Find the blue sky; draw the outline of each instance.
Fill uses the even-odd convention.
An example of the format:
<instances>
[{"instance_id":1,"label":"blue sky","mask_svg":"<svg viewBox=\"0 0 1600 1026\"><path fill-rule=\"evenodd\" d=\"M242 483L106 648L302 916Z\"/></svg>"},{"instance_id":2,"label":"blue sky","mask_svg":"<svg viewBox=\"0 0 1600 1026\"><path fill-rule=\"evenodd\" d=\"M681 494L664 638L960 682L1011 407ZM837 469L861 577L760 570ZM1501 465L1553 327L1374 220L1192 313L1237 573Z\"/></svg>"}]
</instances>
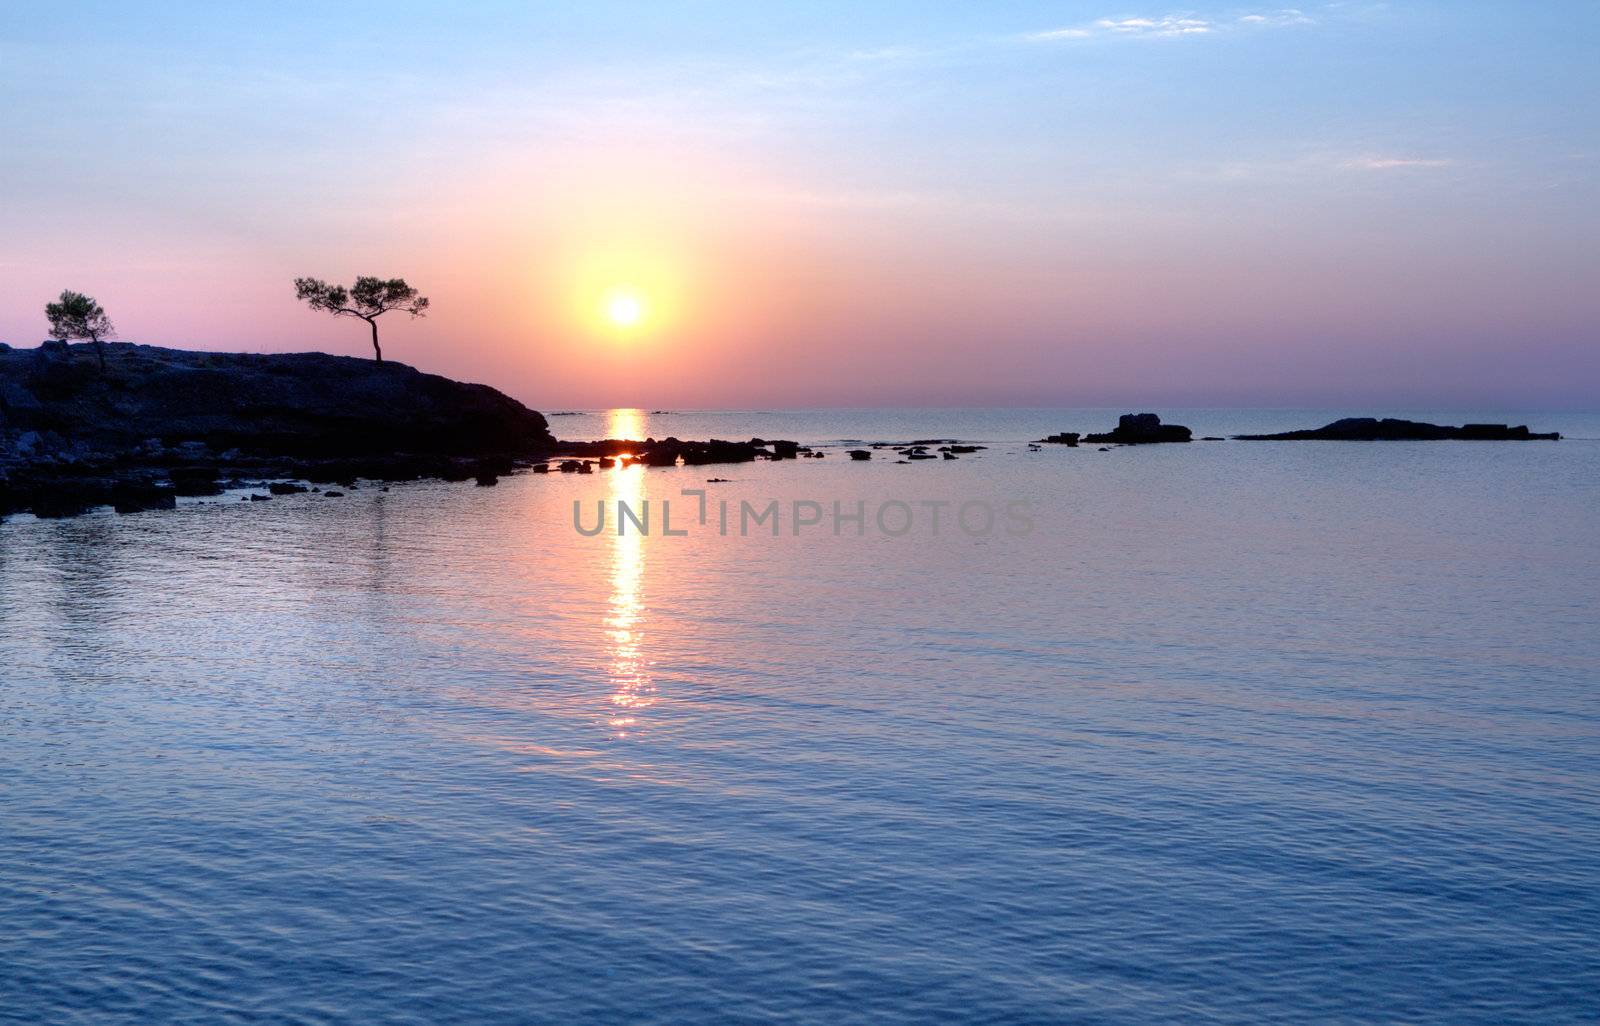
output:
<instances>
[{"instance_id":1,"label":"blue sky","mask_svg":"<svg viewBox=\"0 0 1600 1026\"><path fill-rule=\"evenodd\" d=\"M407 274L434 297L429 321L394 326L398 357L432 370L491 381L528 400L557 405L1167 401L1587 405L1600 382L1596 349L1600 144L1597 4L1347 3L1304 6L1063 3L702 4L15 4L0 7L0 340L32 345L42 336L41 304L64 286L94 292L132 340L199 348L360 351L360 335L284 302L292 275ZM663 315L653 334L618 344L566 307L584 303L590 266L648 281ZM716 382L682 368L713 363Z\"/></svg>"}]
</instances>

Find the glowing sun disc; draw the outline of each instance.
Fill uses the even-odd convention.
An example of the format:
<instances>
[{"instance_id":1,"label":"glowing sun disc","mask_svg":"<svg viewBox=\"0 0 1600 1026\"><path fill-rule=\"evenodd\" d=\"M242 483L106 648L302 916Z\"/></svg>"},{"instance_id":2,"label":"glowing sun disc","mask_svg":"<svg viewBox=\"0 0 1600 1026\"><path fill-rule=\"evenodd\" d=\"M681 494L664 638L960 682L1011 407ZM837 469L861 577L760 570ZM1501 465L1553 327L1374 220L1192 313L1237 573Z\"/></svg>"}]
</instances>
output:
<instances>
[{"instance_id":1,"label":"glowing sun disc","mask_svg":"<svg viewBox=\"0 0 1600 1026\"><path fill-rule=\"evenodd\" d=\"M612 293L606 301L605 311L607 319L613 324L619 327L630 327L636 325L642 320L644 313L643 303L638 296L630 291L620 290Z\"/></svg>"}]
</instances>

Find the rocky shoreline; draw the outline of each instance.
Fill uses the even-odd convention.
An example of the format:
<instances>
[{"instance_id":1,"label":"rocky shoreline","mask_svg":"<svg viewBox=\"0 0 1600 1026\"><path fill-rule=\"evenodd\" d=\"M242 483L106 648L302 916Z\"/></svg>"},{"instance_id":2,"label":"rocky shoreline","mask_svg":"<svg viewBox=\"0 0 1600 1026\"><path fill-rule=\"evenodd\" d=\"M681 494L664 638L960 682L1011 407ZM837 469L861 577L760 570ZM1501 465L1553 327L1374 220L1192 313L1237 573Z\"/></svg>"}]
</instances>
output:
<instances>
[{"instance_id":1,"label":"rocky shoreline","mask_svg":"<svg viewBox=\"0 0 1600 1026\"><path fill-rule=\"evenodd\" d=\"M74 516L106 505L121 513L174 508L179 498L214 496L245 486L263 491L249 499L307 492L337 499L364 480L382 483L434 479L492 485L515 471L586 473L618 466L666 467L825 458L824 451L790 440L754 438L743 441L664 438L557 441L544 416L488 386L460 383L399 364L317 354L267 355L193 352L122 343L106 343L104 370L89 346L49 342L29 351L0 345L0 517L23 511L45 518ZM1457 428L1394 419L1348 418L1316 429L1234 437L1246 440L1559 440L1559 433L1534 433L1524 426L1469 424ZM1050 443L1076 448L1081 440L1101 447L1190 442L1191 429L1144 413L1122 415L1116 428L1100 433L1061 432L1028 444L1031 451ZM941 437L847 449L851 461L867 461L880 452L898 463L957 459L985 448Z\"/></svg>"}]
</instances>

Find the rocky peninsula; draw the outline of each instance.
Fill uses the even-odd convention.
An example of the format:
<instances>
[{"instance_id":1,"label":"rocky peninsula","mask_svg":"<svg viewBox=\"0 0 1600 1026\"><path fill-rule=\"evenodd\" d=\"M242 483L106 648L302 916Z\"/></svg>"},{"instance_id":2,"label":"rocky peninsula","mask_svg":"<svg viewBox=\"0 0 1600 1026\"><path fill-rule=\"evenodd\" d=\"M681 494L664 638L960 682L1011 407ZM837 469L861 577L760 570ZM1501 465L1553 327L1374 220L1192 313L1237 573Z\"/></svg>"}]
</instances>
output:
<instances>
[{"instance_id":1,"label":"rocky peninsula","mask_svg":"<svg viewBox=\"0 0 1600 1026\"><path fill-rule=\"evenodd\" d=\"M400 364L313 353L278 355L194 352L123 343L105 343L103 371L91 346L49 342L29 351L0 346L0 514L29 510L40 516L69 516L106 504L123 511L172 507L177 496L218 494L229 484L254 479L295 479L350 485L359 478L394 480L439 477L488 483L517 464L549 455L557 445L543 416L489 386L461 383Z\"/></svg>"}]
</instances>

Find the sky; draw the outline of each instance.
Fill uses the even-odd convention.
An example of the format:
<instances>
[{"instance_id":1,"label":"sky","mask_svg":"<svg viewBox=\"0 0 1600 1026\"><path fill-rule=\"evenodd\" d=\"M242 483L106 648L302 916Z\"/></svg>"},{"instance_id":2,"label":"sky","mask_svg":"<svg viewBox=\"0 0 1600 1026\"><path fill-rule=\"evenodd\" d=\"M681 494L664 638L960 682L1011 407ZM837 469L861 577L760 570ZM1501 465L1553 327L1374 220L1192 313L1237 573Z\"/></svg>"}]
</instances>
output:
<instances>
[{"instance_id":1,"label":"sky","mask_svg":"<svg viewBox=\"0 0 1600 1026\"><path fill-rule=\"evenodd\" d=\"M1424 2L1187 6L1150 2L819 2L93 3L0 1L0 341L31 347L48 335L42 306L67 287L99 298L125 340L192 349L371 354L366 325L296 305L293 278L405 277L432 300L427 318L381 321L387 358L498 387L537 408L1073 405L1597 409L1600 397L1600 3ZM621 293L638 323L612 320Z\"/></svg>"}]
</instances>

